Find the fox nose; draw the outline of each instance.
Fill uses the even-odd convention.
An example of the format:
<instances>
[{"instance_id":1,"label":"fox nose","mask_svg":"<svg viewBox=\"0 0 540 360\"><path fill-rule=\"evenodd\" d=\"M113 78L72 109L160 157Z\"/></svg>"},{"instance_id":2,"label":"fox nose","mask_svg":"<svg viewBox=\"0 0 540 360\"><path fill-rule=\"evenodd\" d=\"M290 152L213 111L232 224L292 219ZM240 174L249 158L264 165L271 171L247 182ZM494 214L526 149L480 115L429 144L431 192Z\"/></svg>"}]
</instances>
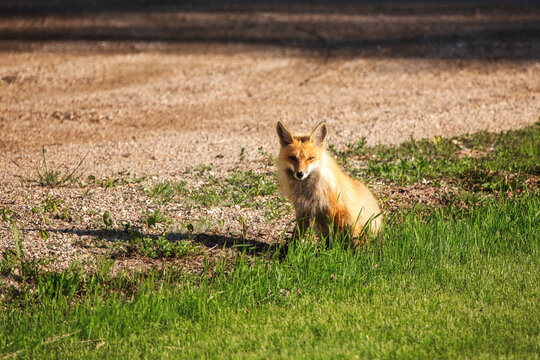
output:
<instances>
[{"instance_id":1,"label":"fox nose","mask_svg":"<svg viewBox=\"0 0 540 360\"><path fill-rule=\"evenodd\" d=\"M296 176L298 179L302 179L304 177L304 173L302 172L298 172L297 171Z\"/></svg>"}]
</instances>

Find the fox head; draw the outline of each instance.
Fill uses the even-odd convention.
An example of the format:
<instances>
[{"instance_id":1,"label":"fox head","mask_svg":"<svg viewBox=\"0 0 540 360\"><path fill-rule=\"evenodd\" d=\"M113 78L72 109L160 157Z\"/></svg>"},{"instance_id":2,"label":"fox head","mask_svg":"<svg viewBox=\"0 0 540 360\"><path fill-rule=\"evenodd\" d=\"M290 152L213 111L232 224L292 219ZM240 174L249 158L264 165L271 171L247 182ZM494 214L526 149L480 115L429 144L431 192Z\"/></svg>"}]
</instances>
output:
<instances>
[{"instance_id":1,"label":"fox head","mask_svg":"<svg viewBox=\"0 0 540 360\"><path fill-rule=\"evenodd\" d=\"M324 141L327 134L327 127L325 122L319 123L314 129L309 136L295 136L280 122L278 122L276 128L281 147L279 157L279 166L297 180L304 180L308 178L312 171L318 168L321 158L324 153Z\"/></svg>"}]
</instances>

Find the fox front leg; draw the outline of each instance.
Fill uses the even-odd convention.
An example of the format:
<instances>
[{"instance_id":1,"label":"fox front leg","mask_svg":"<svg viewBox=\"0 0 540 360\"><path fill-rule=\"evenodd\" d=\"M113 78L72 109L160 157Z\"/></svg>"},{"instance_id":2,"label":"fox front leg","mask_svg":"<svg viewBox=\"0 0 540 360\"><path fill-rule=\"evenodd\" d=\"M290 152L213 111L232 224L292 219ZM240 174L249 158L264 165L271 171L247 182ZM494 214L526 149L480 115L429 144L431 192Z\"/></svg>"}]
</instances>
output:
<instances>
[{"instance_id":1,"label":"fox front leg","mask_svg":"<svg viewBox=\"0 0 540 360\"><path fill-rule=\"evenodd\" d=\"M305 239L307 234L308 235L313 235L314 231L315 224L315 220L314 218L306 217L300 217L296 219L296 224L293 237L295 237L295 236L299 239Z\"/></svg>"}]
</instances>

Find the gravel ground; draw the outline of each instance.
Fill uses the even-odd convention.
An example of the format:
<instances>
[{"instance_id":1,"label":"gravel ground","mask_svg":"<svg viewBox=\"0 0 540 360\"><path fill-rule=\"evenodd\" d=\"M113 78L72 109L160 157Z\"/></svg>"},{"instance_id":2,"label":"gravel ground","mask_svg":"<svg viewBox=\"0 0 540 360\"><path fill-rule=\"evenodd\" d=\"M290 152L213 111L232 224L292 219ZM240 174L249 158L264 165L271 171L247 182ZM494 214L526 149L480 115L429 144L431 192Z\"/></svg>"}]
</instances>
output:
<instances>
[{"instance_id":1,"label":"gravel ground","mask_svg":"<svg viewBox=\"0 0 540 360\"><path fill-rule=\"evenodd\" d=\"M0 202L22 215L25 251L34 256L53 256L62 267L76 257L90 260L106 250L93 244L100 227L100 214L108 208L117 220L138 221L143 211L156 209L155 203L143 195L134 184L106 190L95 186L90 190L76 186L45 188L20 181L41 165L41 147L45 144L50 168L71 169L84 157L84 176L114 177L124 170L132 178L148 176L148 183L170 179L196 185L201 181L193 170L204 164L213 164L214 176L225 176L236 170L272 171L263 162L259 149L275 154L278 146L274 128L278 119L297 131L307 131L321 119L329 122L329 141L339 149L365 136L368 144L395 144L410 138L456 135L484 130L497 131L529 125L538 119L540 106L540 8L533 6L518 6L501 2L496 6L474 5L428 6L420 2L404 6L345 5L341 7L293 5L284 8L277 5L185 8L166 7L129 11L118 8L85 8L76 2L63 13L60 7L31 8L26 1L3 4L0 32ZM213 225L199 230L201 241L218 256L215 246L242 236L241 216L249 222L247 237L255 242L274 243L293 216L267 223L262 210L216 207L193 212L185 204L175 203L163 209L178 225L198 219L208 219ZM371 186L384 198L390 210L398 203L419 202L434 204L444 201L444 191L421 184L407 189L374 182ZM42 242L37 231L44 224L31 215L32 206L39 206L46 195L59 196L74 217L74 221L51 220L47 225L51 238ZM4 221L0 226L0 250L14 246L11 231ZM128 263L156 263L147 259L119 259ZM200 258L188 260L200 264Z\"/></svg>"}]
</instances>

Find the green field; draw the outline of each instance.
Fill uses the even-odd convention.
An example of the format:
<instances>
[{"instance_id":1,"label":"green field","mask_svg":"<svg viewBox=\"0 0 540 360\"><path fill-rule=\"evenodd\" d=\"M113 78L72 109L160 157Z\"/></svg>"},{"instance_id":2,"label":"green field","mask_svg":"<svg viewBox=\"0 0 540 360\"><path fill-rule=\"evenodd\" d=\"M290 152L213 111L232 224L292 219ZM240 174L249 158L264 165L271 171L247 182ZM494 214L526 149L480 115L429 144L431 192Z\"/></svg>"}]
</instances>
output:
<instances>
[{"instance_id":1,"label":"green field","mask_svg":"<svg viewBox=\"0 0 540 360\"><path fill-rule=\"evenodd\" d=\"M17 269L20 276L18 290L3 289L0 318L0 358L322 358L426 358L513 358L534 359L540 357L540 196L538 192L540 124L525 129L499 134L484 133L457 138L405 143L397 147L365 147L361 142L335 154L353 174L344 159L358 157L366 160L357 174L367 178L382 178L404 186L428 179L442 178L460 187L459 199L434 208L403 207L388 215L384 232L369 245L357 251L344 249L344 239L334 238L328 248L291 240L287 253L273 248L261 254L239 249L231 261L209 261L201 274L190 274L172 265L142 273L112 273L112 259L96 259L96 271L89 273L76 264L64 272L44 271L38 262L30 262L16 251L5 252L0 263L2 277ZM481 157L468 158L456 155L464 149L483 152ZM10 219L4 208L5 222Z\"/></svg>"}]
</instances>

